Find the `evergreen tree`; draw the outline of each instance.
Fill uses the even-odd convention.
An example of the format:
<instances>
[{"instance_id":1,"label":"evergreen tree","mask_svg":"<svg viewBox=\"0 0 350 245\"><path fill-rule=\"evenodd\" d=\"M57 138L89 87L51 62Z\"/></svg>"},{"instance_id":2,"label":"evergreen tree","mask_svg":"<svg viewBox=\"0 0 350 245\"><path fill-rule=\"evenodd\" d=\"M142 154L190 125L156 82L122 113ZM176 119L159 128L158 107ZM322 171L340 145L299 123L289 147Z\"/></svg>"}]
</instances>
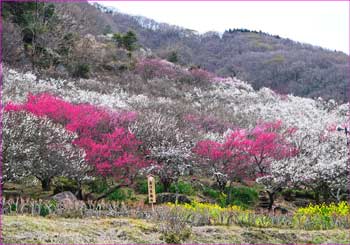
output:
<instances>
[{"instance_id":1,"label":"evergreen tree","mask_svg":"<svg viewBox=\"0 0 350 245\"><path fill-rule=\"evenodd\" d=\"M178 61L178 56L176 51L172 51L169 56L167 60L170 62L175 63L179 62Z\"/></svg>"}]
</instances>

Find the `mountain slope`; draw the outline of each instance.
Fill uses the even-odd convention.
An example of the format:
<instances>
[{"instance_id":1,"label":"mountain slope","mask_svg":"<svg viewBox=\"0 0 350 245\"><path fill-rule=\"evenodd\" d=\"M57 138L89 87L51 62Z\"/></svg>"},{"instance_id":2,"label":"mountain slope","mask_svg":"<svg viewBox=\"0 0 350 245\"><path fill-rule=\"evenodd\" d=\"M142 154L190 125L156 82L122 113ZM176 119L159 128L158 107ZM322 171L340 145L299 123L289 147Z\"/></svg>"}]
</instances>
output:
<instances>
[{"instance_id":1,"label":"mountain slope","mask_svg":"<svg viewBox=\"0 0 350 245\"><path fill-rule=\"evenodd\" d=\"M349 56L340 52L335 52L271 35L261 32L251 31L244 29L235 29L226 31L223 35L213 32L200 35L195 31L155 21L144 17L127 15L97 4L92 5L88 3L55 3L56 10L60 17L59 27L52 36L49 32L46 44L52 50L58 50L61 42L66 49L72 49L63 38L53 38L54 34L65 33L72 33L81 37L91 34L96 37L102 34L120 32L124 33L132 29L137 35L139 45L152 50L153 54L166 59L175 53L179 64L188 66L196 65L224 77L233 76L250 83L256 89L263 87L268 87L279 93L286 94L292 94L304 97L321 97L325 99L334 99L339 102L347 102L347 91L349 78ZM4 24L3 47L4 61L9 62L16 61L21 68L26 63L20 41L20 29L9 22ZM90 62L92 67L99 66L98 70L102 72L106 63L111 63L111 59L117 60L120 58L112 52L107 52L111 57L107 58L102 55L105 51L101 50L93 55L79 54L78 50L73 56L64 58L68 61L79 60L70 63L78 65L80 61L88 62L91 58L95 59L98 53L101 57L98 61ZM105 50L111 49L112 43L105 43Z\"/></svg>"},{"instance_id":2,"label":"mountain slope","mask_svg":"<svg viewBox=\"0 0 350 245\"><path fill-rule=\"evenodd\" d=\"M200 35L193 31L184 28L158 23L147 18L127 15L117 12L111 13L102 8L102 11L109 12L102 14L114 31L120 31L124 32L131 29L136 32L142 45L151 49L163 58L167 58L174 50L178 55L180 63L198 65L221 76L235 76L252 84L254 88L268 87L280 93L290 93L305 97L322 97L326 99L335 99L342 102L348 101L346 92L349 79L349 69L348 56L341 52L332 51L282 38L265 33L240 29L228 30L221 36L217 33L208 33Z\"/></svg>"}]
</instances>

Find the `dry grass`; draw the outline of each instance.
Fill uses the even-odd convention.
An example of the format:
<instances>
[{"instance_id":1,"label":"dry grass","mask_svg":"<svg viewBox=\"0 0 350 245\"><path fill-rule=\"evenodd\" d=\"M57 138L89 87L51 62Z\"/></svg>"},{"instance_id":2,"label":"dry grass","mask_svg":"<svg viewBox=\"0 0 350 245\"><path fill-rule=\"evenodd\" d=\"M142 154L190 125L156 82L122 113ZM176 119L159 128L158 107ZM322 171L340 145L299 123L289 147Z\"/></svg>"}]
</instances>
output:
<instances>
[{"instance_id":1,"label":"dry grass","mask_svg":"<svg viewBox=\"0 0 350 245\"><path fill-rule=\"evenodd\" d=\"M59 244L116 244L121 243L125 244L129 243L165 243L160 239L161 235L158 224L142 220L123 218L85 219L71 219L59 218L51 219L39 217L21 216L2 216L3 234L3 243L20 244L45 244L50 243ZM327 243L350 244L350 230L344 230L313 231L273 229L243 228L236 226L202 226L202 227L192 227L192 234L186 243L276 243L274 244L283 243Z\"/></svg>"}]
</instances>

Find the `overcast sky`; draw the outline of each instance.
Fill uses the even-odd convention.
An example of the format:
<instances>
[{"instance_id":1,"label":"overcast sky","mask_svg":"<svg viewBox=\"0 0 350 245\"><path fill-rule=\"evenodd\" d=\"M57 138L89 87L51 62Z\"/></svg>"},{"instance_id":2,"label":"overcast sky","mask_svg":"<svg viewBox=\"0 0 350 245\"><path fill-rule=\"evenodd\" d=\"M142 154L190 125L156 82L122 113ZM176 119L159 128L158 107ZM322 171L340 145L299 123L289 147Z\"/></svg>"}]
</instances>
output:
<instances>
[{"instance_id":1,"label":"overcast sky","mask_svg":"<svg viewBox=\"0 0 350 245\"><path fill-rule=\"evenodd\" d=\"M222 32L226 29L233 28L248 28L246 29L261 31L298 41L312 44L333 50L343 51L349 55L349 2L345 1L313 2L237 2L219 1L207 2L190 2L178 1L166 2L154 1L150 2L142 1L119 1L117 2L109 1L98 3L108 6L112 6L122 12L134 15L141 15L155 20L159 22L164 22L199 31L201 33L209 31L215 31Z\"/></svg>"}]
</instances>

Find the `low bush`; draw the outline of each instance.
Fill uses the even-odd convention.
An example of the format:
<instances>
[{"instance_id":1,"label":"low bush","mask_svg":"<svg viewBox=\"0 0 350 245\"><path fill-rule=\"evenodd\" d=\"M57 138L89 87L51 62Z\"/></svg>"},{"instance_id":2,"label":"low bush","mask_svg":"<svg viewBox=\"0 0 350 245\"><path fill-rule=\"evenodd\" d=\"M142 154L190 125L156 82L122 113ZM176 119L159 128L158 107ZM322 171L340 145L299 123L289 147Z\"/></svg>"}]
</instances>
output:
<instances>
[{"instance_id":1,"label":"low bush","mask_svg":"<svg viewBox=\"0 0 350 245\"><path fill-rule=\"evenodd\" d=\"M59 192L69 191L73 193L73 194L77 192L78 188L76 181L69 179L65 177L57 177L54 182L55 187L53 193L56 194L61 193Z\"/></svg>"},{"instance_id":2,"label":"low bush","mask_svg":"<svg viewBox=\"0 0 350 245\"><path fill-rule=\"evenodd\" d=\"M315 230L313 229L320 230L331 229L340 227L343 228L350 228L350 206L347 202L343 201L338 204L333 203L328 205L324 204L318 205L310 205L304 208L299 208L295 213L293 218L293 222L297 227L300 226L306 229L311 230Z\"/></svg>"},{"instance_id":3,"label":"low bush","mask_svg":"<svg viewBox=\"0 0 350 245\"><path fill-rule=\"evenodd\" d=\"M74 66L72 76L74 77L81 78L85 78L85 79L89 78L90 74L90 66L88 64L84 64L80 63Z\"/></svg>"},{"instance_id":4,"label":"low bush","mask_svg":"<svg viewBox=\"0 0 350 245\"><path fill-rule=\"evenodd\" d=\"M2 214L20 214L29 213L33 215L39 215L44 217L55 212L57 208L57 202L56 200L52 200L35 202L27 203L22 199L18 199L15 201L11 199L10 199L6 202L6 198L3 198L2 207L3 207L2 212Z\"/></svg>"},{"instance_id":5,"label":"low bush","mask_svg":"<svg viewBox=\"0 0 350 245\"><path fill-rule=\"evenodd\" d=\"M143 194L148 194L148 183L146 179L141 179L143 180L138 180L136 185L136 189L135 189L138 193ZM164 192L164 188L162 184L157 181L155 185L156 191L156 193L160 193Z\"/></svg>"},{"instance_id":6,"label":"low bush","mask_svg":"<svg viewBox=\"0 0 350 245\"><path fill-rule=\"evenodd\" d=\"M247 212L240 207L236 206L222 207L217 204L201 203L194 201L190 204L177 205L168 203L168 207L173 208L178 208L180 211L182 216L185 217L186 221L192 225L198 226L205 225L226 225L231 224L233 220L234 213Z\"/></svg>"},{"instance_id":7,"label":"low bush","mask_svg":"<svg viewBox=\"0 0 350 245\"><path fill-rule=\"evenodd\" d=\"M180 194L189 195L194 195L195 193L195 191L190 183L186 182L179 181L177 184L178 189L178 193ZM176 193L176 184L174 183L170 185L169 191L172 193Z\"/></svg>"},{"instance_id":8,"label":"low bush","mask_svg":"<svg viewBox=\"0 0 350 245\"><path fill-rule=\"evenodd\" d=\"M179 194L190 195L194 195L195 193L195 191L191 184L187 182L180 181L177 183ZM136 191L141 194L148 194L148 185L147 180L139 180L137 183L136 187ZM164 191L164 186L160 183L157 181L155 186L156 190L156 193L163 193ZM174 183L170 185L169 192L174 193L176 193L176 187Z\"/></svg>"},{"instance_id":9,"label":"low bush","mask_svg":"<svg viewBox=\"0 0 350 245\"><path fill-rule=\"evenodd\" d=\"M218 199L220 196L221 192L212 188L208 187L204 187L203 191L203 195L210 197L214 199Z\"/></svg>"},{"instance_id":10,"label":"low bush","mask_svg":"<svg viewBox=\"0 0 350 245\"><path fill-rule=\"evenodd\" d=\"M206 225L226 225L235 224L243 227L276 228L295 228L309 230L324 230L337 228L348 229L350 228L350 206L347 202L342 202L338 204L332 204L328 205L324 204L320 205L311 205L306 208L299 208L294 215L277 215L272 213L268 214L258 214L251 210L246 210L239 206L220 207L219 205L215 204L193 202L190 204L177 205L173 204L166 204L170 208L176 208L181 215L189 224L197 226Z\"/></svg>"},{"instance_id":11,"label":"low bush","mask_svg":"<svg viewBox=\"0 0 350 245\"><path fill-rule=\"evenodd\" d=\"M103 193L107 191L109 187L107 181L105 179L101 178L96 178L96 179L88 183L89 189L90 187L91 192L96 193Z\"/></svg>"},{"instance_id":12,"label":"low bush","mask_svg":"<svg viewBox=\"0 0 350 245\"><path fill-rule=\"evenodd\" d=\"M226 188L225 193L227 193L226 205L230 206L231 205L242 206L240 207L246 208L254 206L258 201L258 192L253 188L243 186L241 187L236 187Z\"/></svg>"},{"instance_id":13,"label":"low bush","mask_svg":"<svg viewBox=\"0 0 350 245\"><path fill-rule=\"evenodd\" d=\"M121 188L116 190L115 191L107 196L107 199L113 201L122 201L131 200L135 200L135 196L133 190L131 189L125 188Z\"/></svg>"},{"instance_id":14,"label":"low bush","mask_svg":"<svg viewBox=\"0 0 350 245\"><path fill-rule=\"evenodd\" d=\"M57 201L55 200L50 200L46 203L38 204L37 207L39 215L44 217L50 214L55 212L57 208Z\"/></svg>"},{"instance_id":15,"label":"low bush","mask_svg":"<svg viewBox=\"0 0 350 245\"><path fill-rule=\"evenodd\" d=\"M281 192L281 193L284 198L289 201L289 200L293 200L295 198L301 198L314 199L315 197L315 193L313 191L303 190L286 189Z\"/></svg>"},{"instance_id":16,"label":"low bush","mask_svg":"<svg viewBox=\"0 0 350 245\"><path fill-rule=\"evenodd\" d=\"M225 193L223 193L218 190L209 187L205 187L203 191L203 194L216 200L216 201L221 207L225 207L234 205L235 206L239 206L245 209L252 207L258 202L258 192L253 188L247 187L241 186L243 187L230 187L232 188L227 187L225 190Z\"/></svg>"},{"instance_id":17,"label":"low bush","mask_svg":"<svg viewBox=\"0 0 350 245\"><path fill-rule=\"evenodd\" d=\"M165 243L172 244L178 244L183 242L187 240L190 236L192 232L191 228L187 224L186 218L183 214L181 207L174 206L170 207L163 206L157 208L154 213L153 219L159 222L158 230L162 233L160 239L165 241Z\"/></svg>"}]
</instances>

